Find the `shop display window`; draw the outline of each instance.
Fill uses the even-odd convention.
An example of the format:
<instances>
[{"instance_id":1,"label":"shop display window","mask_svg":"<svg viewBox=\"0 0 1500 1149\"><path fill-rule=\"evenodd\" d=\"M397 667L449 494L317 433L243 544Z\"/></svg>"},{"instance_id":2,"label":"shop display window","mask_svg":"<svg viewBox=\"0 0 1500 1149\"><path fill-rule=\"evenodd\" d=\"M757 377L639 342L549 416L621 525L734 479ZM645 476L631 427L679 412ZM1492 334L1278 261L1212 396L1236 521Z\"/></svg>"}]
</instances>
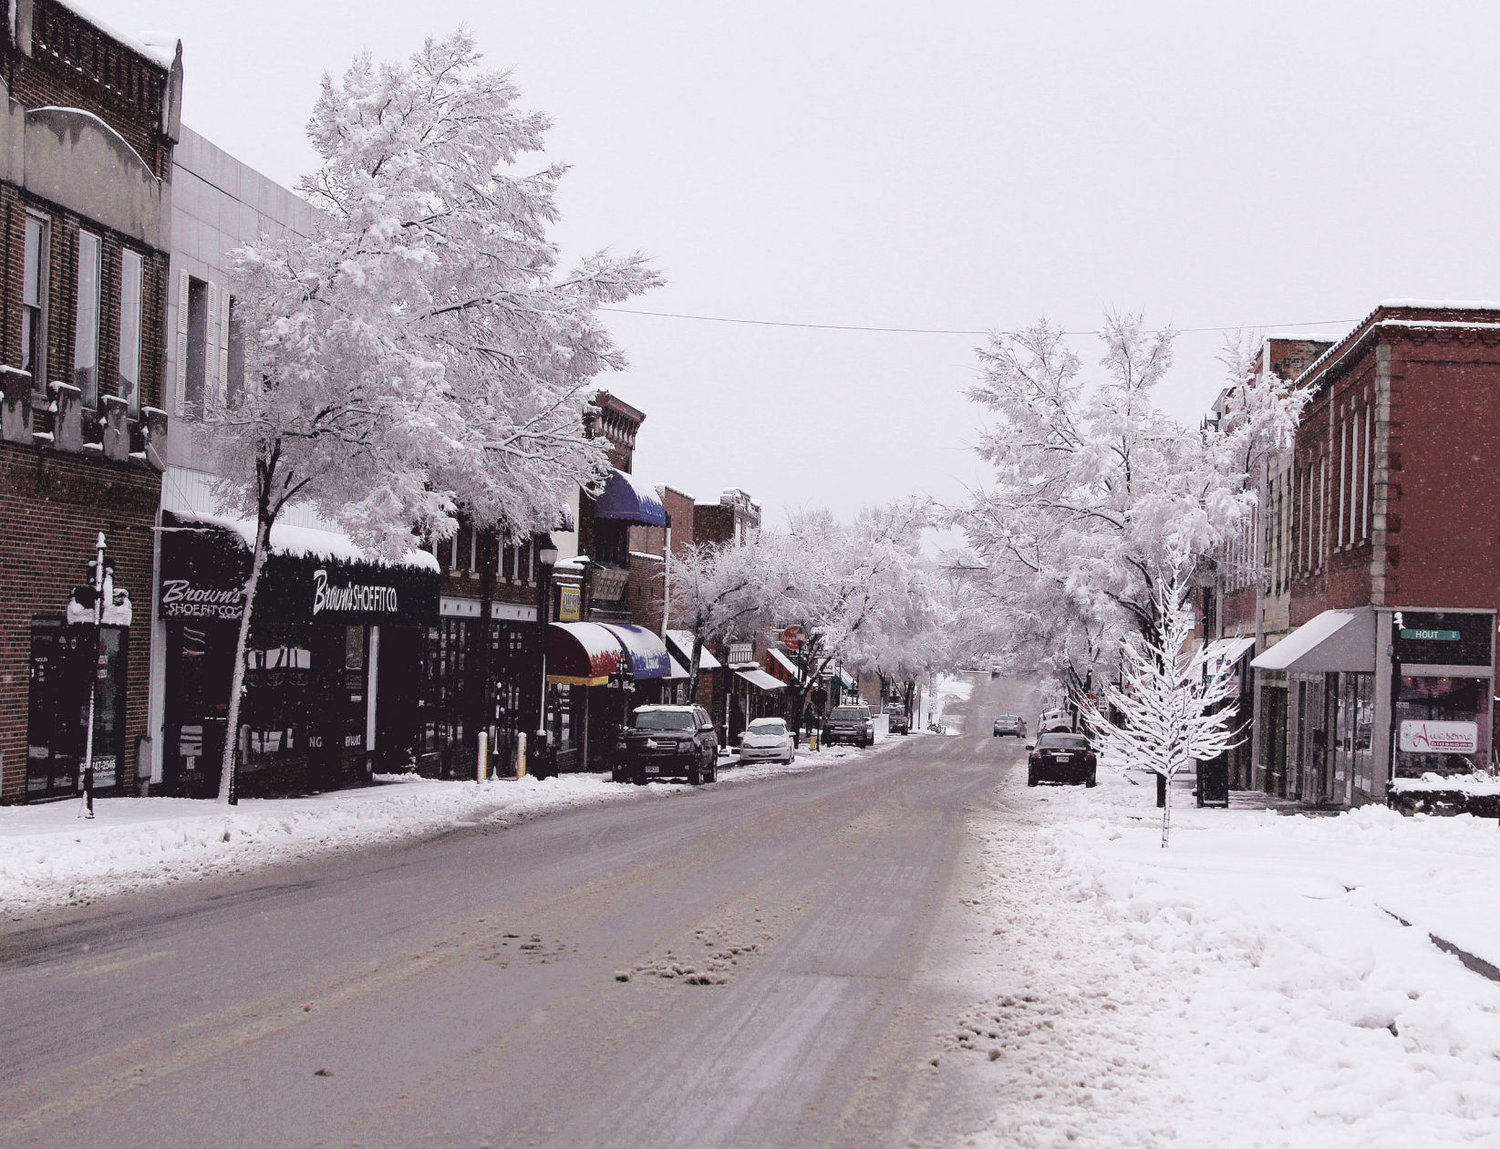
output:
<instances>
[{"instance_id":1,"label":"shop display window","mask_svg":"<svg viewBox=\"0 0 1500 1149\"><path fill-rule=\"evenodd\" d=\"M1488 678L1407 676L1401 677L1394 715L1397 737L1393 775L1397 777L1419 777L1427 772L1440 775L1465 774L1488 768L1490 739L1489 704L1489 682ZM1448 740L1453 748L1443 751L1417 749L1437 743L1439 734ZM1433 738L1423 738L1423 723L1432 724Z\"/></svg>"}]
</instances>

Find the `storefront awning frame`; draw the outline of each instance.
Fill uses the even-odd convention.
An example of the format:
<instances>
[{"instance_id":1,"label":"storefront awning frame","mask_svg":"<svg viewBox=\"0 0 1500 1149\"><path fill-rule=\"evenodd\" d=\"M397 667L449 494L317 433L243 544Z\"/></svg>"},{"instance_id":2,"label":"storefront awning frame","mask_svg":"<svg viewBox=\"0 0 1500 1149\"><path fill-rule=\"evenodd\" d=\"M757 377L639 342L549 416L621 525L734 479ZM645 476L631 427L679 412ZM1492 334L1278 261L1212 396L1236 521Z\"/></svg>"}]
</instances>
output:
<instances>
[{"instance_id":1,"label":"storefront awning frame","mask_svg":"<svg viewBox=\"0 0 1500 1149\"><path fill-rule=\"evenodd\" d=\"M594 518L621 521L641 525L666 527L665 508L656 492L629 474L613 467L594 506Z\"/></svg>"},{"instance_id":2,"label":"storefront awning frame","mask_svg":"<svg viewBox=\"0 0 1500 1149\"><path fill-rule=\"evenodd\" d=\"M1302 625L1252 661L1251 666L1260 670L1279 670L1297 673L1345 672L1350 673L1373 673L1375 666L1375 620L1373 608L1327 609Z\"/></svg>"},{"instance_id":3,"label":"storefront awning frame","mask_svg":"<svg viewBox=\"0 0 1500 1149\"><path fill-rule=\"evenodd\" d=\"M547 664L547 683L557 685L602 686L607 684L618 668L622 650L619 639L602 625L589 622L555 622L548 625Z\"/></svg>"}]
</instances>

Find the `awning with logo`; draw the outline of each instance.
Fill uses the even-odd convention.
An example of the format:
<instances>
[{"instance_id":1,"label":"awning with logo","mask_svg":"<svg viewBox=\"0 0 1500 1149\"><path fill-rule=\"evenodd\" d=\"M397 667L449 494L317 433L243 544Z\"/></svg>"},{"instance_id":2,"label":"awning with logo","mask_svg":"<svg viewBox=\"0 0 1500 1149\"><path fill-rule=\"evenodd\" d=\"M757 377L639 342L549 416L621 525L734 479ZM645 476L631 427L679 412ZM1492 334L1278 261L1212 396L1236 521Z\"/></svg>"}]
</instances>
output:
<instances>
[{"instance_id":1,"label":"awning with logo","mask_svg":"<svg viewBox=\"0 0 1500 1149\"><path fill-rule=\"evenodd\" d=\"M1374 613L1370 608L1343 610L1327 610L1314 617L1254 659L1250 665L1258 669L1300 672L1374 672L1375 636Z\"/></svg>"},{"instance_id":2,"label":"awning with logo","mask_svg":"<svg viewBox=\"0 0 1500 1149\"><path fill-rule=\"evenodd\" d=\"M619 469L612 469L595 504L593 517L645 525L664 527L667 523L664 506L654 490Z\"/></svg>"},{"instance_id":3,"label":"awning with logo","mask_svg":"<svg viewBox=\"0 0 1500 1149\"><path fill-rule=\"evenodd\" d=\"M1221 666L1234 666L1255 644L1255 636L1237 636L1211 640L1206 647L1205 655L1211 669L1216 669Z\"/></svg>"},{"instance_id":4,"label":"awning with logo","mask_svg":"<svg viewBox=\"0 0 1500 1149\"><path fill-rule=\"evenodd\" d=\"M599 624L587 622L549 623L546 675L549 684L595 686L606 685L618 666L622 653L621 643L611 631Z\"/></svg>"},{"instance_id":5,"label":"awning with logo","mask_svg":"<svg viewBox=\"0 0 1500 1149\"><path fill-rule=\"evenodd\" d=\"M669 677L671 672L671 661L666 648L660 637L645 628L632 624L603 623L599 625L615 637L629 660L632 676L637 682Z\"/></svg>"},{"instance_id":6,"label":"awning with logo","mask_svg":"<svg viewBox=\"0 0 1500 1149\"><path fill-rule=\"evenodd\" d=\"M425 552L413 551L394 563L368 557L345 534L304 526L273 527L271 546L257 589L254 617L270 622L357 625L437 625L440 611L440 578L435 560ZM243 520L166 511L162 514L159 614L164 621L237 621L243 615L244 583L249 573L251 557Z\"/></svg>"}]
</instances>

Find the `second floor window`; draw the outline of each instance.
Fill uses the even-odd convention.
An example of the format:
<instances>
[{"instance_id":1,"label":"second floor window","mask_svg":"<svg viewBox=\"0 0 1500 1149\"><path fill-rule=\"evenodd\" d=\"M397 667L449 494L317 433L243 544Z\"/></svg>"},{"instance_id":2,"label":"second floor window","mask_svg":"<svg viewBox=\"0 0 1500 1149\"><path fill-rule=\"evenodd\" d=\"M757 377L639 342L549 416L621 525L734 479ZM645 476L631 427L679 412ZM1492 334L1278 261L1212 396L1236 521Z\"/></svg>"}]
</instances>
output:
<instances>
[{"instance_id":1,"label":"second floor window","mask_svg":"<svg viewBox=\"0 0 1500 1149\"><path fill-rule=\"evenodd\" d=\"M34 391L44 391L46 386L45 369L45 304L47 293L47 278L49 226L47 221L29 214L25 221L25 238L23 276L23 324L21 348L21 368L31 374Z\"/></svg>"},{"instance_id":2,"label":"second floor window","mask_svg":"<svg viewBox=\"0 0 1500 1149\"><path fill-rule=\"evenodd\" d=\"M78 238L78 255L73 383L79 388L84 406L95 409L99 404L98 369L100 298L100 242L98 237L88 232L80 232Z\"/></svg>"},{"instance_id":3,"label":"second floor window","mask_svg":"<svg viewBox=\"0 0 1500 1149\"><path fill-rule=\"evenodd\" d=\"M140 411L140 377L143 267L141 257L135 252L124 250L121 256L120 328L118 394L128 402L130 415L138 418Z\"/></svg>"},{"instance_id":4,"label":"second floor window","mask_svg":"<svg viewBox=\"0 0 1500 1149\"><path fill-rule=\"evenodd\" d=\"M186 306L185 341L180 344L179 352L184 353L183 397L186 408L192 413L202 413L205 401L208 336L208 285L205 281L190 277L184 277L188 288L186 299L179 301L179 308Z\"/></svg>"}]
</instances>

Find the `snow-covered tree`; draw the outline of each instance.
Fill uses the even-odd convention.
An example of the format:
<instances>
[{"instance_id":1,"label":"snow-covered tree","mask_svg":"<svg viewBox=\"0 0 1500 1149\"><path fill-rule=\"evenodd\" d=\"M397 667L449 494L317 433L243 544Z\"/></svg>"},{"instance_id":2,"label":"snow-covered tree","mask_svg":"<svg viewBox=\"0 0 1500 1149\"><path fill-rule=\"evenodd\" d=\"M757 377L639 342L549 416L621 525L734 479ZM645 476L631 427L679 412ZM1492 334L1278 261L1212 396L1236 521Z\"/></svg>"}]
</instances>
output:
<instances>
[{"instance_id":1,"label":"snow-covered tree","mask_svg":"<svg viewBox=\"0 0 1500 1149\"><path fill-rule=\"evenodd\" d=\"M980 352L981 378L969 394L996 415L979 440L979 452L994 466L994 481L952 516L968 537L969 553L955 565L978 569L996 608L998 647L1013 655L1043 636L1051 652L1030 654L1040 664L1050 659L1075 698L1111 668L1118 640L1131 632L1153 642L1160 639L1159 593L1181 555L1191 564L1216 553L1247 519L1256 499L1246 469L1292 428L1301 398L1241 375L1235 382L1246 390L1245 417L1219 430L1183 426L1156 407L1153 391L1171 364L1172 330L1148 331L1139 316L1108 316L1100 335L1104 348L1099 378L1086 379L1083 362L1068 346L1062 331L1044 322L1014 334L995 334Z\"/></svg>"},{"instance_id":2,"label":"snow-covered tree","mask_svg":"<svg viewBox=\"0 0 1500 1149\"><path fill-rule=\"evenodd\" d=\"M786 605L792 570L786 535L768 529L739 544L691 547L674 564L671 615L691 631L692 639L689 698L696 697L703 645L754 632L777 622Z\"/></svg>"},{"instance_id":3,"label":"snow-covered tree","mask_svg":"<svg viewBox=\"0 0 1500 1149\"><path fill-rule=\"evenodd\" d=\"M226 500L257 523L235 664L220 798L231 800L245 649L271 528L291 500L308 500L374 553L393 558L419 537L441 539L453 533L459 509L516 537L554 526L570 490L605 466L601 443L584 435L585 389L598 373L624 364L595 310L653 286L658 278L641 257L586 259L576 271L559 272L557 246L548 238L562 166L520 169L521 159L540 150L547 118L517 108L518 93L505 74L485 71L471 37L463 32L427 43L405 63L377 64L362 55L338 82L326 78L308 129L322 163L298 188L318 209L308 234L266 237L235 252L235 294L245 333L245 388L209 421Z\"/></svg>"},{"instance_id":4,"label":"snow-covered tree","mask_svg":"<svg viewBox=\"0 0 1500 1149\"><path fill-rule=\"evenodd\" d=\"M1081 713L1101 752L1126 764L1146 769L1161 779L1165 797L1163 805L1162 847L1168 847L1172 778L1193 763L1209 760L1238 746L1243 727L1235 725L1238 691L1233 668L1208 658L1205 645L1193 639L1194 620L1186 598L1189 588L1186 558L1179 558L1156 590L1155 610L1159 621L1158 638L1130 635L1121 644L1121 683L1104 685L1104 698L1123 718L1122 726L1111 723L1100 708L1085 699Z\"/></svg>"}]
</instances>

